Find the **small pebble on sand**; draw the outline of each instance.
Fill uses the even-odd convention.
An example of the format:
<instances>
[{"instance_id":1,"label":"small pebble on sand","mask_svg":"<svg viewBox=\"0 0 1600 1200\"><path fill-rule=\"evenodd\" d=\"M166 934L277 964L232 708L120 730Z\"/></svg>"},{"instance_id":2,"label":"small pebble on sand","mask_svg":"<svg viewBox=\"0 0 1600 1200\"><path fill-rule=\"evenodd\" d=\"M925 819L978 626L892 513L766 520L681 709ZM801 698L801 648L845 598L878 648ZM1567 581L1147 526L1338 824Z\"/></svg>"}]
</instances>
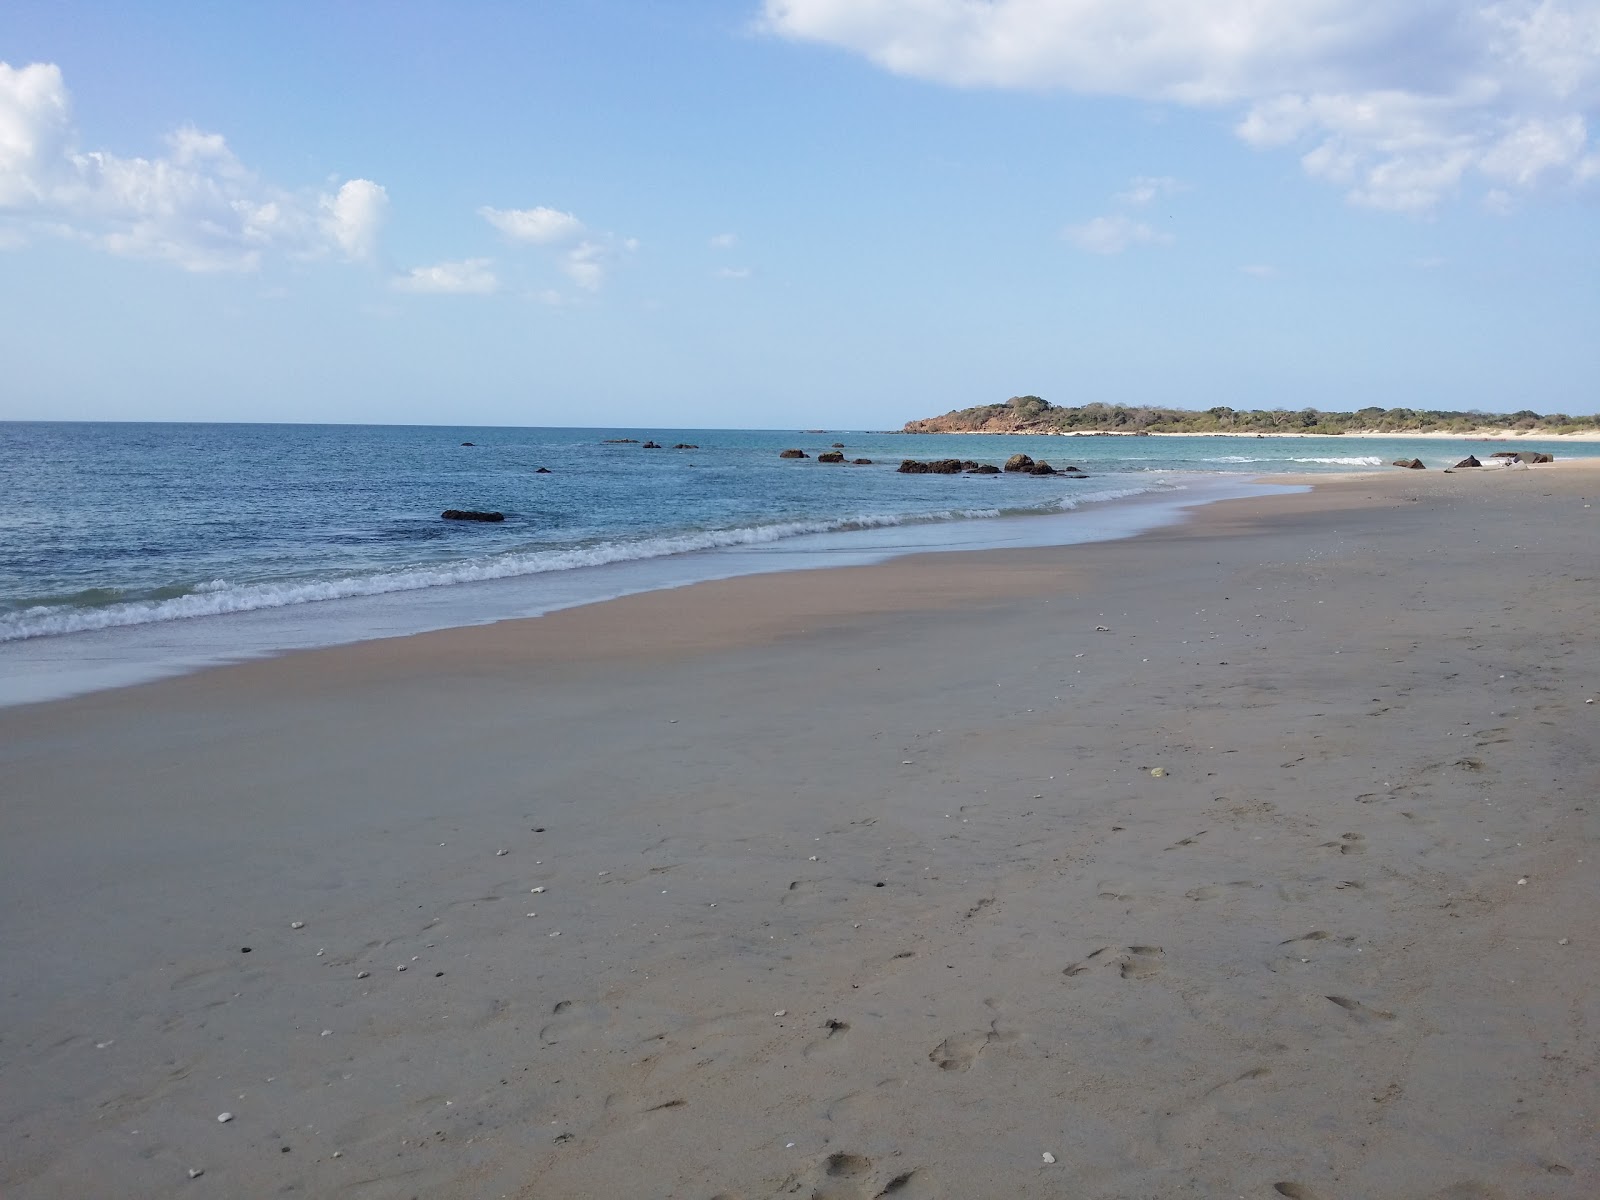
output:
<instances>
[{"instance_id":1,"label":"small pebble on sand","mask_svg":"<svg viewBox=\"0 0 1600 1200\"><path fill-rule=\"evenodd\" d=\"M203 1168L189 1168L187 1174L190 1179L194 1179L198 1178L204 1174Z\"/></svg>"},{"instance_id":2,"label":"small pebble on sand","mask_svg":"<svg viewBox=\"0 0 1600 1200\"><path fill-rule=\"evenodd\" d=\"M364 970L359 972L358 971L357 979L365 979L370 977L370 972Z\"/></svg>"},{"instance_id":3,"label":"small pebble on sand","mask_svg":"<svg viewBox=\"0 0 1600 1200\"><path fill-rule=\"evenodd\" d=\"M295 921L291 923L291 929L298 930L302 929L306 926L304 921Z\"/></svg>"},{"instance_id":4,"label":"small pebble on sand","mask_svg":"<svg viewBox=\"0 0 1600 1200\"><path fill-rule=\"evenodd\" d=\"M776 1017L782 1017L786 1016L787 1010L785 1009L775 1010L774 1015Z\"/></svg>"},{"instance_id":5,"label":"small pebble on sand","mask_svg":"<svg viewBox=\"0 0 1600 1200\"><path fill-rule=\"evenodd\" d=\"M233 1114L230 1112L223 1112L218 1115L217 1119L219 1123L226 1123L233 1120Z\"/></svg>"},{"instance_id":6,"label":"small pebble on sand","mask_svg":"<svg viewBox=\"0 0 1600 1200\"><path fill-rule=\"evenodd\" d=\"M1056 1160L1055 1156L1049 1152L1043 1152L1042 1159L1045 1164L1054 1164Z\"/></svg>"},{"instance_id":7,"label":"small pebble on sand","mask_svg":"<svg viewBox=\"0 0 1600 1200\"><path fill-rule=\"evenodd\" d=\"M543 894L547 889L543 886L537 886L529 890L533 894Z\"/></svg>"}]
</instances>

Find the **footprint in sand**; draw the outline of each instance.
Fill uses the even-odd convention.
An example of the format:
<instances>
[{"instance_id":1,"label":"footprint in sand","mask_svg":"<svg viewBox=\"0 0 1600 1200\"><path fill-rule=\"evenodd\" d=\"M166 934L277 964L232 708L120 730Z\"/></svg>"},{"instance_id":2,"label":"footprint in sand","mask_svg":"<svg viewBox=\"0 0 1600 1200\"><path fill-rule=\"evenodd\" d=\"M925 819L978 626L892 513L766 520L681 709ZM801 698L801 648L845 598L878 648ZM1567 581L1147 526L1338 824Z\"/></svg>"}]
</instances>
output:
<instances>
[{"instance_id":1,"label":"footprint in sand","mask_svg":"<svg viewBox=\"0 0 1600 1200\"><path fill-rule=\"evenodd\" d=\"M1362 854L1366 852L1364 836L1358 833L1349 832L1342 835L1337 840L1321 844L1321 848L1337 849L1342 855Z\"/></svg>"},{"instance_id":2,"label":"footprint in sand","mask_svg":"<svg viewBox=\"0 0 1600 1200\"><path fill-rule=\"evenodd\" d=\"M1286 1197L1290 1200L1321 1200L1318 1193L1303 1185L1293 1182L1278 1182L1273 1185L1275 1194Z\"/></svg>"},{"instance_id":3,"label":"footprint in sand","mask_svg":"<svg viewBox=\"0 0 1600 1200\"><path fill-rule=\"evenodd\" d=\"M988 1032L981 1034L957 1035L947 1038L928 1054L928 1059L942 1070L964 1072L969 1071L979 1055L990 1045L1014 1040L1017 1035L1011 1032L1003 1032L998 1029L998 1022L993 1022Z\"/></svg>"},{"instance_id":4,"label":"footprint in sand","mask_svg":"<svg viewBox=\"0 0 1600 1200\"><path fill-rule=\"evenodd\" d=\"M583 1036L602 1026L608 1021L610 1014L606 1007L596 1002L563 1000L552 1008L552 1020L542 1027L539 1032L540 1040L546 1044L553 1044Z\"/></svg>"},{"instance_id":5,"label":"footprint in sand","mask_svg":"<svg viewBox=\"0 0 1600 1200\"><path fill-rule=\"evenodd\" d=\"M884 1200L887 1196L899 1200L929 1200L938 1194L926 1173L917 1168L900 1172L879 1185L880 1174L875 1170L872 1160L864 1156L846 1152L838 1152L828 1156L813 1173L809 1200ZM785 1187L785 1193L798 1191L806 1185L798 1180L793 1187Z\"/></svg>"},{"instance_id":6,"label":"footprint in sand","mask_svg":"<svg viewBox=\"0 0 1600 1200\"><path fill-rule=\"evenodd\" d=\"M1163 947L1146 945L1135 945L1124 947L1103 947L1092 952L1083 959L1064 968L1062 973L1070 978L1082 975L1098 967L1114 970L1124 979L1145 978L1159 973L1164 952Z\"/></svg>"},{"instance_id":7,"label":"footprint in sand","mask_svg":"<svg viewBox=\"0 0 1600 1200\"><path fill-rule=\"evenodd\" d=\"M821 1038L806 1045L802 1050L802 1056L808 1059L824 1055L838 1055L846 1052L847 1040L844 1035L851 1029L850 1023L830 1018L823 1025L824 1034Z\"/></svg>"}]
</instances>

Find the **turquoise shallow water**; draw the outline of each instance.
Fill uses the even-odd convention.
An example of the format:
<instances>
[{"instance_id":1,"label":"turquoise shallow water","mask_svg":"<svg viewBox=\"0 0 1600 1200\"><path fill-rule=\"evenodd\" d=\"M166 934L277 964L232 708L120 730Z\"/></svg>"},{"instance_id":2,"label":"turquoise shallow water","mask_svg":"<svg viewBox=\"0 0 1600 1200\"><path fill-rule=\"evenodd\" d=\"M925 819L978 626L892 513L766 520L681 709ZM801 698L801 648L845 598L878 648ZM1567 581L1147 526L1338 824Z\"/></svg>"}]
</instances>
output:
<instances>
[{"instance_id":1,"label":"turquoise shallow water","mask_svg":"<svg viewBox=\"0 0 1600 1200\"><path fill-rule=\"evenodd\" d=\"M912 550L1073 541L1121 535L1262 475L1376 468L1413 453L1435 468L1495 448L1464 440L942 436L848 431L636 430L341 426L0 423L0 648L0 671L65 679L106 664L181 665L283 649L535 613L607 596L739 573L867 559ZM999 464L1016 452L1083 469L1088 478L898 474L900 459L955 457ZM441 521L445 508L493 509L506 514L502 524ZM873 466L820 464L814 456L836 443ZM1600 452L1600 444L1515 443L1565 456ZM777 457L791 446L813 456L798 462Z\"/></svg>"}]
</instances>

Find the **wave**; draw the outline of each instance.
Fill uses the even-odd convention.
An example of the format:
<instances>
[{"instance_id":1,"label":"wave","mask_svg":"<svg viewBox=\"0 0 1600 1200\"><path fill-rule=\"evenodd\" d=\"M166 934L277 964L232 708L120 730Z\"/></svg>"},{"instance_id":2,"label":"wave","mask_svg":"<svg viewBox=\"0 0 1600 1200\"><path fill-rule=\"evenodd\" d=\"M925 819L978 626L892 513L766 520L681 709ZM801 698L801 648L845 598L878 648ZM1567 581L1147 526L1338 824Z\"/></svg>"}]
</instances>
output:
<instances>
[{"instance_id":1,"label":"wave","mask_svg":"<svg viewBox=\"0 0 1600 1200\"><path fill-rule=\"evenodd\" d=\"M1287 458L1232 455L1202 458L1200 461L1211 463L1242 464L1259 463L1291 463L1354 466L1381 466L1384 460L1377 456L1333 457L1293 457Z\"/></svg>"},{"instance_id":2,"label":"wave","mask_svg":"<svg viewBox=\"0 0 1600 1200\"><path fill-rule=\"evenodd\" d=\"M505 579L686 554L768 544L793 537L945 522L1069 511L1087 502L1117 499L1147 492L1150 486L1066 496L1031 507L955 509L923 514L864 514L843 518L806 520L660 536L632 542L607 542L585 547L506 552L489 557L330 578L234 583L220 578L192 585L184 594L157 600L124 601L90 608L60 604L36 606L0 618L0 642L286 607L295 605Z\"/></svg>"}]
</instances>

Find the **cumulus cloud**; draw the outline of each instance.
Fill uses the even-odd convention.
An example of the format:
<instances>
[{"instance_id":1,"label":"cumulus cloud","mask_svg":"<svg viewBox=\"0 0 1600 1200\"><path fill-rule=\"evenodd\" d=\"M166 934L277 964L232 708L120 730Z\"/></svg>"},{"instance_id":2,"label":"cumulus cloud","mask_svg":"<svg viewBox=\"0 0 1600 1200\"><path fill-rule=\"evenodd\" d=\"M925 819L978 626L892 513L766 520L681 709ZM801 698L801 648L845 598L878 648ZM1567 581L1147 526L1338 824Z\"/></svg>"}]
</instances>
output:
<instances>
[{"instance_id":1,"label":"cumulus cloud","mask_svg":"<svg viewBox=\"0 0 1600 1200\"><path fill-rule=\"evenodd\" d=\"M80 148L72 120L70 95L57 65L37 62L17 69L0 61L0 212L36 231L81 239L113 254L166 260L192 271L253 270L267 252L306 257L337 254L352 260L371 258L388 205L382 186L365 179L349 180L330 193L314 189L289 190L261 180L235 157L222 135L187 126L167 135L164 153L148 158Z\"/></svg>"},{"instance_id":2,"label":"cumulus cloud","mask_svg":"<svg viewBox=\"0 0 1600 1200\"><path fill-rule=\"evenodd\" d=\"M1063 237L1079 248L1087 252L1104 255L1117 255L1132 246L1142 244L1165 244L1174 241L1172 236L1158 232L1146 224L1123 214L1116 214L1096 218L1081 224L1069 226L1063 230Z\"/></svg>"},{"instance_id":3,"label":"cumulus cloud","mask_svg":"<svg viewBox=\"0 0 1600 1200\"><path fill-rule=\"evenodd\" d=\"M711 248L721 250L731 249L738 244L738 236L730 231L712 236L708 243Z\"/></svg>"},{"instance_id":4,"label":"cumulus cloud","mask_svg":"<svg viewBox=\"0 0 1600 1200\"><path fill-rule=\"evenodd\" d=\"M1586 122L1600 101L1600 0L1209 0L764 0L762 25L775 35L843 47L899 74L955 85L1066 91L1236 110L1238 135L1254 146L1296 149L1308 174L1343 187L1351 202L1382 209L1425 211L1469 183L1502 190L1580 183L1600 177L1600 156Z\"/></svg>"},{"instance_id":5,"label":"cumulus cloud","mask_svg":"<svg viewBox=\"0 0 1600 1200\"><path fill-rule=\"evenodd\" d=\"M584 224L571 213L547 207L507 210L484 206L478 209L479 215L512 241L543 245L555 244L572 240L584 232Z\"/></svg>"},{"instance_id":6,"label":"cumulus cloud","mask_svg":"<svg viewBox=\"0 0 1600 1200\"><path fill-rule=\"evenodd\" d=\"M396 290L413 293L432 294L488 294L497 291L499 284L489 259L476 258L412 268L408 273L395 279L392 284Z\"/></svg>"}]
</instances>

